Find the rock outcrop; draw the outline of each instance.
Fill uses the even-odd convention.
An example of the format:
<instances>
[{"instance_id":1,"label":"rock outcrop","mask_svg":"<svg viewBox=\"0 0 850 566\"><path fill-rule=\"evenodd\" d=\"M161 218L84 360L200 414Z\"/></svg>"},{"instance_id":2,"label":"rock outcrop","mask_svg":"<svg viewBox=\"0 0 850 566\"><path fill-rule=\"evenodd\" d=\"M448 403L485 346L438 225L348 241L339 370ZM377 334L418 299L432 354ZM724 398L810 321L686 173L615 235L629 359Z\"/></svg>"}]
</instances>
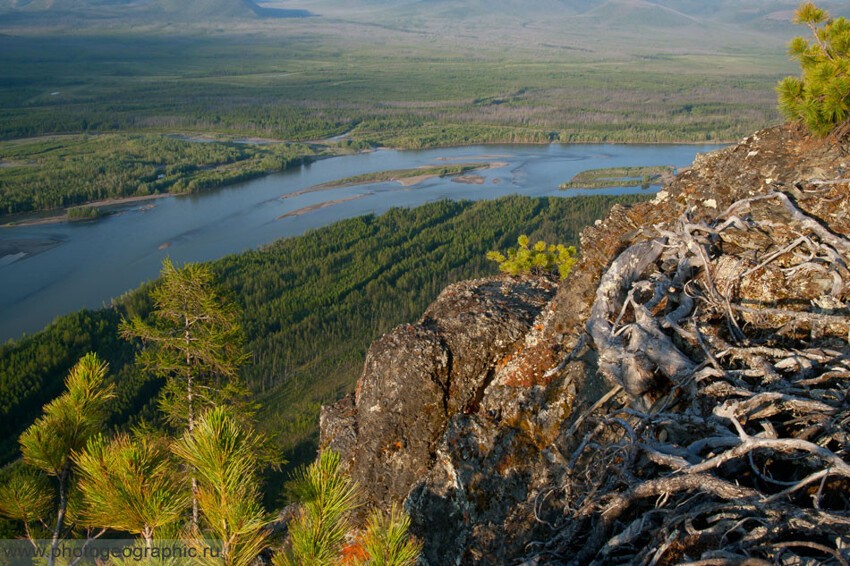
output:
<instances>
[{"instance_id":1,"label":"rock outcrop","mask_svg":"<svg viewBox=\"0 0 850 566\"><path fill-rule=\"evenodd\" d=\"M452 416L478 413L484 392L492 380L499 363L515 349L529 331L535 319L554 296L557 286L546 280L483 279L455 284L444 290L417 324L400 326L374 343L368 353L363 374L354 393L331 408L323 408L321 423L324 443L345 456L352 473L371 501L382 503L405 498L414 484L418 482L433 468L443 436Z\"/></svg>"},{"instance_id":2,"label":"rock outcrop","mask_svg":"<svg viewBox=\"0 0 850 566\"><path fill-rule=\"evenodd\" d=\"M705 559L725 564L748 559L791 564L850 560L850 451L850 401L848 397L850 300L850 197L847 146L834 140L813 140L786 126L763 131L735 145L700 157L651 201L631 208L616 207L605 220L582 232L580 264L560 287L546 280L497 278L460 283L447 288L417 324L401 327L373 343L355 394L322 411L322 444L338 450L373 504L403 501L424 544L426 564L673 563Z\"/></svg>"}]
</instances>

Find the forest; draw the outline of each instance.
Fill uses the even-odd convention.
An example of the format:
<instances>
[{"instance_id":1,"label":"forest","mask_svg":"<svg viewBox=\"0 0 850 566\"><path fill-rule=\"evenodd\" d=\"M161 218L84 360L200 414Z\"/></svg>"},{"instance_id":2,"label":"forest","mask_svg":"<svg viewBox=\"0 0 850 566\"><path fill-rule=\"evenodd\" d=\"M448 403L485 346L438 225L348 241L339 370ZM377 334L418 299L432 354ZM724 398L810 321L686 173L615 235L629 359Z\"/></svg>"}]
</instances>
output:
<instances>
[{"instance_id":1,"label":"forest","mask_svg":"<svg viewBox=\"0 0 850 566\"><path fill-rule=\"evenodd\" d=\"M105 199L195 192L268 174L317 158L323 152L302 144L277 143L261 144L222 142L210 140L192 141L167 135L139 134L89 135L59 136L0 144L0 216L24 212L52 210Z\"/></svg>"},{"instance_id":2,"label":"forest","mask_svg":"<svg viewBox=\"0 0 850 566\"><path fill-rule=\"evenodd\" d=\"M579 229L605 215L613 204L638 202L643 196L594 196L569 199L509 197L495 201L469 202L442 201L412 209L394 209L381 216L367 216L347 220L240 255L229 256L211 263L212 270L226 295L239 305L251 360L241 372L260 407L259 420L291 463L311 461L316 449L318 407L349 392L361 370L364 354L371 341L400 323L417 319L439 292L451 282L497 273L497 266L485 258L487 252L514 245L520 234L529 234L533 240L577 244ZM155 393L162 383L141 373L133 366L134 348L117 336L119 321L137 314L145 318L150 311L150 284L119 298L111 308L82 311L59 318L40 333L0 346L0 457L6 463L17 454L17 436L34 420L42 405L60 393L63 376L84 353L92 350L111 365L110 381L117 387L109 419L112 426L125 427L129 423L155 419ZM275 503L280 490L273 490L266 503Z\"/></svg>"}]
</instances>

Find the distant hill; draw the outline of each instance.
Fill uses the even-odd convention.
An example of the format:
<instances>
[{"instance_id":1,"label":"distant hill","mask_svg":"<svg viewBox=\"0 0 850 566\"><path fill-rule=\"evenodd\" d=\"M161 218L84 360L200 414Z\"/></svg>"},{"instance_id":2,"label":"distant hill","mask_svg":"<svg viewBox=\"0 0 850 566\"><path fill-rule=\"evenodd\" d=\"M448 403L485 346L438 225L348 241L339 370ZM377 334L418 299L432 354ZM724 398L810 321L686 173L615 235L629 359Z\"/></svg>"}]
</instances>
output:
<instances>
[{"instance_id":1,"label":"distant hill","mask_svg":"<svg viewBox=\"0 0 850 566\"><path fill-rule=\"evenodd\" d=\"M4 14L49 16L87 20L104 20L139 19L177 21L214 21L232 19L247 19L285 17L302 17L312 15L309 11L302 9L286 9L259 5L252 0L0 0L0 23Z\"/></svg>"},{"instance_id":2,"label":"distant hill","mask_svg":"<svg viewBox=\"0 0 850 566\"><path fill-rule=\"evenodd\" d=\"M402 20L420 22L444 21L451 24L476 23L493 20L517 22L520 26L532 22L563 24L565 33L588 26L615 29L626 34L646 29L669 29L701 26L705 32L714 24L742 26L762 31L790 28L789 16L799 4L798 0L711 0L536 0L532 2L525 0L0 0L0 24L10 24L16 14L27 22L37 15L43 23L45 16L81 21L127 20L204 22L234 19L255 19L325 16L363 22L364 18L378 24ZM818 3L839 15L846 10L846 4L833 0L825 0Z\"/></svg>"},{"instance_id":3,"label":"distant hill","mask_svg":"<svg viewBox=\"0 0 850 566\"><path fill-rule=\"evenodd\" d=\"M497 45L509 49L515 46L544 50L551 48L569 49L572 55L586 52L589 56L608 58L613 54L640 57L669 52L706 54L721 51L738 57L753 53L784 53L784 46L794 33L802 33L790 20L799 0L609 0L256 0L261 6L304 7L329 21L353 23L423 37L442 37L450 44L471 47L481 44L491 47ZM834 16L848 15L847 4L831 0L819 0L818 4L830 10Z\"/></svg>"},{"instance_id":4,"label":"distant hill","mask_svg":"<svg viewBox=\"0 0 850 566\"><path fill-rule=\"evenodd\" d=\"M248 17L253 17L256 6L252 0L156 0L149 2L154 10L160 10L166 13L191 17L203 17L214 19Z\"/></svg>"},{"instance_id":5,"label":"distant hill","mask_svg":"<svg viewBox=\"0 0 850 566\"><path fill-rule=\"evenodd\" d=\"M305 0L300 5L315 7L316 13L333 12L336 16L347 11L353 14L365 9L372 14L381 13L410 16L451 17L463 20L492 16L513 17L522 21L559 21L574 17L576 25L603 25L611 27L656 28L714 24L740 24L761 29L774 28L778 25L790 27L790 16L799 4L799 0L710 0L536 0L532 2L524 0ZM830 0L824 0L817 3L838 15L846 12L846 3Z\"/></svg>"},{"instance_id":6,"label":"distant hill","mask_svg":"<svg viewBox=\"0 0 850 566\"><path fill-rule=\"evenodd\" d=\"M705 25L704 19L698 17L658 3L645 0L607 0L581 14L581 20L591 21L597 24L611 26L616 28L633 27L661 28L672 27L684 27Z\"/></svg>"}]
</instances>

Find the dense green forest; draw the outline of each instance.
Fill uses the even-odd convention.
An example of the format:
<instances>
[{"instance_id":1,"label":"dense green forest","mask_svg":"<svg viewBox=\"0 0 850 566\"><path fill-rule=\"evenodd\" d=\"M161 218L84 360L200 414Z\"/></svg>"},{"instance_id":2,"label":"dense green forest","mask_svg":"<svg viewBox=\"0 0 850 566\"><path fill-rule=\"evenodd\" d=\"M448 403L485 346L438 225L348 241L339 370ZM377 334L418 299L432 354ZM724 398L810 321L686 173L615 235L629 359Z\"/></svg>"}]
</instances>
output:
<instances>
[{"instance_id":1,"label":"dense green forest","mask_svg":"<svg viewBox=\"0 0 850 566\"><path fill-rule=\"evenodd\" d=\"M0 144L0 215L32 211L49 210L102 199L192 192L236 182L278 171L318 156L319 152L306 145L285 143L253 144L186 140L164 135L137 135L109 134L92 136L85 135L53 137Z\"/></svg>"},{"instance_id":2,"label":"dense green forest","mask_svg":"<svg viewBox=\"0 0 850 566\"><path fill-rule=\"evenodd\" d=\"M509 197L495 201L469 202L442 201L412 209L394 209L383 215L354 218L293 238L283 239L264 248L214 261L211 266L225 292L241 307L251 360L242 373L261 406L260 421L292 461L304 461L314 455L319 407L349 391L361 370L364 354L372 340L402 322L415 320L448 283L496 272L496 266L485 258L486 252L513 245L521 233L552 242L576 243L579 230L605 214L615 202L631 203L645 196L597 196L568 199ZM147 286L120 298L112 308L65 315L37 334L0 347L0 459L7 463L17 452L16 438L33 421L44 403L59 393L64 375L83 353L93 350L110 363L118 395L111 418L113 425L155 417L156 412L150 401L160 382L142 376L132 364L134 349L117 336L120 318L151 311Z\"/></svg>"}]
</instances>

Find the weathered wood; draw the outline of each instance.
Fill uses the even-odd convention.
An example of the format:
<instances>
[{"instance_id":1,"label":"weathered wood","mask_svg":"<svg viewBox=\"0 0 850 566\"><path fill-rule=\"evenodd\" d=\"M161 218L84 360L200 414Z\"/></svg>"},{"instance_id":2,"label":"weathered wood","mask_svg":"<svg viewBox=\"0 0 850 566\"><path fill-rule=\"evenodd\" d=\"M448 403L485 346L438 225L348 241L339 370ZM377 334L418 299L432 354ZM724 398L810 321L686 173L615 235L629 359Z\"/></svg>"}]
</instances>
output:
<instances>
[{"instance_id":1,"label":"weathered wood","mask_svg":"<svg viewBox=\"0 0 850 566\"><path fill-rule=\"evenodd\" d=\"M656 226L660 239L634 244L619 255L603 276L587 326L591 345L598 351L600 372L616 386L604 399L574 421L567 436L576 435L620 388L631 398L631 407L618 406L595 422L571 456L569 469L588 474L568 491L579 498L569 537L587 528L583 546L574 548L576 562L602 564L629 554L636 541L655 541L632 554L635 563L667 560L676 544L687 556L689 544L699 549L701 537L724 537L735 531L734 544L692 564L767 564L762 558L747 557L757 547L759 556L786 556L791 562L813 550L841 565L850 557L850 501L838 492L850 485L850 408L846 391L850 368L850 347L816 341L789 347L788 341L765 333L764 325L738 324L740 314L781 317L813 332L830 324L850 328L850 316L805 310L748 306L725 294L715 285L711 255L722 242L721 233L728 228L782 236L766 248L775 250L747 269L743 260L739 278L746 277L784 257L798 263L785 270L787 276L803 277L812 270L833 275L832 297L843 298L850 277L845 258L850 242L801 211L786 194L773 193L736 202L714 225L696 224L683 217L677 227ZM799 232L789 242L787 224L732 215L755 201L778 200ZM807 529L817 530L822 540L834 540L836 546L802 543L794 538ZM820 503L827 501L844 509L819 509ZM804 247L809 256L787 256ZM645 394L658 387L654 401ZM664 521L652 519L654 512L663 515Z\"/></svg>"}]
</instances>

